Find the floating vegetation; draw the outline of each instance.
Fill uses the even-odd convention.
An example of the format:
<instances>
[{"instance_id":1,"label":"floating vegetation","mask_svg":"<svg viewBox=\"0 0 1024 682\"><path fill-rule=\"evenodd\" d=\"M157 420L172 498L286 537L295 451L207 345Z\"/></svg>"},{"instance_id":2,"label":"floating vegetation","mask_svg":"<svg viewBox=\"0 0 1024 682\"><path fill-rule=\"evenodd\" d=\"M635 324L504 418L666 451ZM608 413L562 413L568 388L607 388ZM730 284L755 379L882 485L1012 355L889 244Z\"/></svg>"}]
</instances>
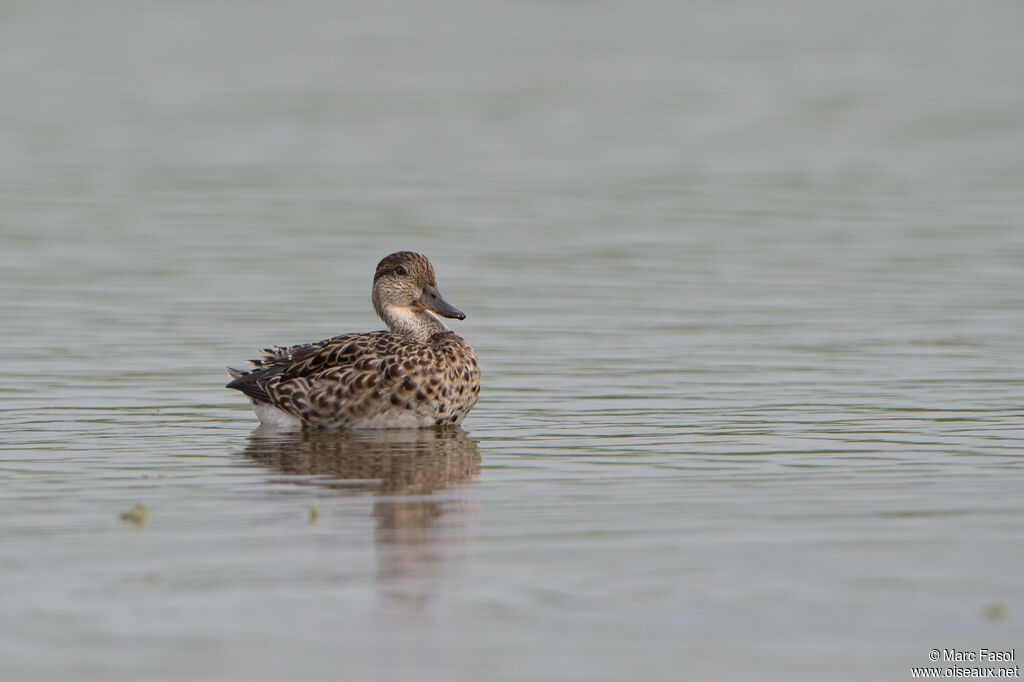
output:
<instances>
[{"instance_id":1,"label":"floating vegetation","mask_svg":"<svg viewBox=\"0 0 1024 682\"><path fill-rule=\"evenodd\" d=\"M138 526L142 525L145 521L148 515L146 508L141 504L137 503L129 510L120 514L120 519Z\"/></svg>"},{"instance_id":2,"label":"floating vegetation","mask_svg":"<svg viewBox=\"0 0 1024 682\"><path fill-rule=\"evenodd\" d=\"M317 521L319 517L319 510L317 504L309 504L309 515L308 517L310 525L314 525Z\"/></svg>"},{"instance_id":3,"label":"floating vegetation","mask_svg":"<svg viewBox=\"0 0 1024 682\"><path fill-rule=\"evenodd\" d=\"M1001 603L996 602L985 605L982 610L982 614L984 619L990 622L1000 622L1006 620L1008 613L1007 607Z\"/></svg>"}]
</instances>

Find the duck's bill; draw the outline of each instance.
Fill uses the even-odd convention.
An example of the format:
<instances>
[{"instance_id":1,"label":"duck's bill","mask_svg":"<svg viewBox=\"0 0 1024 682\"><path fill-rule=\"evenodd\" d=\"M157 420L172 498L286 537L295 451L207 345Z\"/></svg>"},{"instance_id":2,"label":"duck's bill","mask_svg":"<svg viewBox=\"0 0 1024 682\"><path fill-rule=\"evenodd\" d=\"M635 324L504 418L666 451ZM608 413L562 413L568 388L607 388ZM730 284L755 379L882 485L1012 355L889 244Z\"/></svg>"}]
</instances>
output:
<instances>
[{"instance_id":1,"label":"duck's bill","mask_svg":"<svg viewBox=\"0 0 1024 682\"><path fill-rule=\"evenodd\" d=\"M423 296L418 303L424 308L441 316L461 320L467 318L464 313L444 300L440 293L434 286L425 287Z\"/></svg>"}]
</instances>

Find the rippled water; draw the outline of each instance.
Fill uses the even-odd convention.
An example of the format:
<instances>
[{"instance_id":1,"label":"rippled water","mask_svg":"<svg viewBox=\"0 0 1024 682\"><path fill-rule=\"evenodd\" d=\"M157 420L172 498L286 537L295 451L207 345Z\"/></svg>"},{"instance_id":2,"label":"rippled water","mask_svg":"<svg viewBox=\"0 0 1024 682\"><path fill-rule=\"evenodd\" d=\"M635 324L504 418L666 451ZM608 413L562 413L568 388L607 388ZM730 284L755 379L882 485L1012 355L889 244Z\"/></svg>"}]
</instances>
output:
<instances>
[{"instance_id":1,"label":"rippled water","mask_svg":"<svg viewBox=\"0 0 1024 682\"><path fill-rule=\"evenodd\" d=\"M0 10L0 486L0 675L4 680L553 679L908 679L932 649L1021 646L1024 368L1024 47L1018 3L474 3L405 2L382 5L185 3L5 3ZM224 366L252 357L255 349L379 327L368 298L375 261L397 248L429 254L446 298L470 315L455 327L476 348L485 374L481 402L458 433L261 434L243 396L224 390Z\"/></svg>"}]
</instances>

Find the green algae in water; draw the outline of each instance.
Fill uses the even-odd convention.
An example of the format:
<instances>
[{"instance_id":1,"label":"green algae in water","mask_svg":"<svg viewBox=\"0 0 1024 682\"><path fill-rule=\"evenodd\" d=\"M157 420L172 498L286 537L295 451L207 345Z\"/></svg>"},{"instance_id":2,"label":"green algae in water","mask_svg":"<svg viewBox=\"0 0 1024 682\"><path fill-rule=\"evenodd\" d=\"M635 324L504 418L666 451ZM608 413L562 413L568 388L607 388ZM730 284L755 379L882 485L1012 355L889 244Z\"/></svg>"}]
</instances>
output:
<instances>
[{"instance_id":1,"label":"green algae in water","mask_svg":"<svg viewBox=\"0 0 1024 682\"><path fill-rule=\"evenodd\" d=\"M120 514L120 520L128 522L140 527L145 521L147 519L148 513L145 507L141 504L137 503L129 510Z\"/></svg>"}]
</instances>

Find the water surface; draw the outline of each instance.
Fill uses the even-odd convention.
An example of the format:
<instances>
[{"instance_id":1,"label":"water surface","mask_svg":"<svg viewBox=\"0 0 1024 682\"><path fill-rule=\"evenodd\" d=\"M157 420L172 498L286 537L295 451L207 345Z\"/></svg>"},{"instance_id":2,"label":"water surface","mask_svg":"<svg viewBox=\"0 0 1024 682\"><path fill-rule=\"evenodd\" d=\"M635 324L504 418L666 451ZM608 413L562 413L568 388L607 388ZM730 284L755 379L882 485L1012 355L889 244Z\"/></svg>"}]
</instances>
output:
<instances>
[{"instance_id":1,"label":"water surface","mask_svg":"<svg viewBox=\"0 0 1024 682\"><path fill-rule=\"evenodd\" d=\"M442 679L907 679L933 648L1019 647L1022 642L1024 333L1024 46L1017 3L631 3L402 3L373 8L332 3L189 3L6 3L0 13L0 495L5 511L0 538L0 677L13 680ZM477 350L484 374L482 400L459 432L274 436L259 432L243 396L224 390L224 367L254 356L255 349L379 327L368 298L375 262L398 248L430 255L446 297L470 316L455 326ZM140 524L120 518L138 502L147 510Z\"/></svg>"}]
</instances>

